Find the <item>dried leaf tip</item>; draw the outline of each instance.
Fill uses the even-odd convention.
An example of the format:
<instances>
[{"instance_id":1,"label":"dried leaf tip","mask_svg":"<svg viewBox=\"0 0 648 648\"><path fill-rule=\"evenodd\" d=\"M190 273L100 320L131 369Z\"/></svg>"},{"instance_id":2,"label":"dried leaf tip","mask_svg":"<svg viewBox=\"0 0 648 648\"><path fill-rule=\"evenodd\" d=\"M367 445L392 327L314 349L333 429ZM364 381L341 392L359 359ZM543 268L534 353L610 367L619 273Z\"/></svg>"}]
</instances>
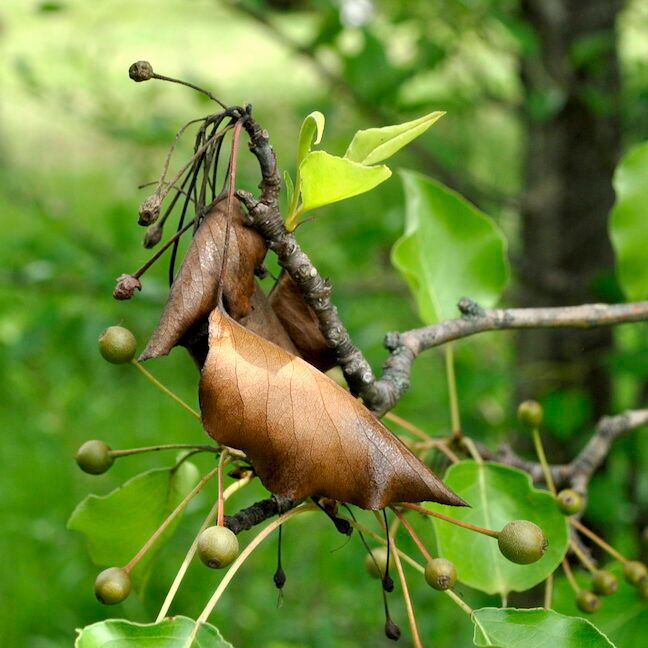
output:
<instances>
[{"instance_id":1,"label":"dried leaf tip","mask_svg":"<svg viewBox=\"0 0 648 648\"><path fill-rule=\"evenodd\" d=\"M139 219L138 221L139 225L146 226L153 224L158 218L160 213L161 199L159 194L155 193L146 199L140 206L138 211L139 215Z\"/></svg>"},{"instance_id":2,"label":"dried leaf tip","mask_svg":"<svg viewBox=\"0 0 648 648\"><path fill-rule=\"evenodd\" d=\"M129 77L136 82L142 82L153 78L154 72L151 64L147 61L138 61L129 66Z\"/></svg>"},{"instance_id":3,"label":"dried leaf tip","mask_svg":"<svg viewBox=\"0 0 648 648\"><path fill-rule=\"evenodd\" d=\"M135 276L126 274L122 274L117 279L117 284L113 292L113 297L117 300L123 301L131 299L136 289L141 291L142 287L140 280Z\"/></svg>"}]
</instances>

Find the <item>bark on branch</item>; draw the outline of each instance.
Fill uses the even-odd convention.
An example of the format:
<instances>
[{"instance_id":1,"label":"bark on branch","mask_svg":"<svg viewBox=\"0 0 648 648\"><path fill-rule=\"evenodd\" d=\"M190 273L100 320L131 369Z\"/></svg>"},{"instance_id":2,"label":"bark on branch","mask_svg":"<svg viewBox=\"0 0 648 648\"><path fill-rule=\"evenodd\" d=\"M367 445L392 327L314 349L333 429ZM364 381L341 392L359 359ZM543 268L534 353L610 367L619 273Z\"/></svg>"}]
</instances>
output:
<instances>
[{"instance_id":1,"label":"bark on branch","mask_svg":"<svg viewBox=\"0 0 648 648\"><path fill-rule=\"evenodd\" d=\"M628 410L618 415L604 417L597 423L594 433L588 442L570 463L551 466L552 475L557 485L571 488L585 495L592 476L605 460L611 449L613 443L624 434L628 432L648 424L648 408L636 410ZM544 482L543 470L539 463L522 458L507 444L502 445L494 451L483 445L478 443L478 450L484 459L495 461L521 469L530 474L534 482Z\"/></svg>"},{"instance_id":2,"label":"bark on branch","mask_svg":"<svg viewBox=\"0 0 648 648\"><path fill-rule=\"evenodd\" d=\"M648 301L623 304L589 304L565 307L506 309L484 309L471 299L463 298L457 306L463 315L458 318L444 321L438 324L402 332L388 333L384 344L392 353L383 367L383 375L369 389L360 394L367 405L379 416L393 408L409 386L409 380L413 362L422 351L459 339L487 331L521 329L558 328L562 327L591 328L648 320Z\"/></svg>"}]
</instances>

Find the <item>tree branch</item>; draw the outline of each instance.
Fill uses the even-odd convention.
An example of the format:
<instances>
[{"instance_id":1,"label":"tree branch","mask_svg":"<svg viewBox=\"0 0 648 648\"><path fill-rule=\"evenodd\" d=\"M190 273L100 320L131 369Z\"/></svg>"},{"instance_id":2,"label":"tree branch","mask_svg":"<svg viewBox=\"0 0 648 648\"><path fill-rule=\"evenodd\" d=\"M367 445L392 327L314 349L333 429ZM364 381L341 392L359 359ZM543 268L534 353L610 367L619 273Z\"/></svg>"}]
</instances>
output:
<instances>
[{"instance_id":1,"label":"tree branch","mask_svg":"<svg viewBox=\"0 0 648 648\"><path fill-rule=\"evenodd\" d=\"M224 521L224 525L236 534L248 530L254 526L276 515L280 515L297 506L299 502L286 497L277 495L273 495L266 499L259 501L231 516L225 516Z\"/></svg>"},{"instance_id":2,"label":"tree branch","mask_svg":"<svg viewBox=\"0 0 648 648\"><path fill-rule=\"evenodd\" d=\"M584 494L592 475L600 466L607 456L614 441L627 432L648 424L648 408L637 410L629 410L618 415L603 417L598 423L594 434L587 444L569 465L572 489Z\"/></svg>"},{"instance_id":3,"label":"tree branch","mask_svg":"<svg viewBox=\"0 0 648 648\"><path fill-rule=\"evenodd\" d=\"M628 432L648 424L648 408L636 410L628 410L618 415L604 417L597 423L593 435L577 456L570 463L550 466L553 477L557 485L570 487L584 495L586 494L589 482L592 476L605 460L611 449L612 445L619 437ZM538 462L527 460L521 457L507 444L501 445L494 451L482 444L477 444L480 455L485 459L494 461L518 468L528 473L535 483L544 482L542 467Z\"/></svg>"},{"instance_id":4,"label":"tree branch","mask_svg":"<svg viewBox=\"0 0 648 648\"><path fill-rule=\"evenodd\" d=\"M413 362L422 351L459 339L487 331L519 329L571 327L590 328L648 320L648 301L623 304L590 304L567 307L529 308L515 309L484 309L471 299L463 298L457 306L463 315L458 318L444 321L438 324L407 331L386 334L385 345L392 352L384 366L381 378L360 395L369 408L380 416L394 407L409 386L409 380Z\"/></svg>"},{"instance_id":5,"label":"tree branch","mask_svg":"<svg viewBox=\"0 0 648 648\"><path fill-rule=\"evenodd\" d=\"M305 301L316 314L320 329L328 345L334 352L336 361L342 369L350 389L355 396L361 394L376 380L371 367L361 352L353 343L339 316L337 309L330 299L331 288L330 282L322 277L297 242L293 233L286 230L278 207L278 198L281 182L277 169L275 154L270 144L267 132L262 130L250 116L244 124L250 137L250 148L258 160L262 171L261 192L260 200L256 200L248 191L238 191L237 195L247 208L251 224L264 238L270 247L277 255L279 263L288 273L300 290Z\"/></svg>"}]
</instances>

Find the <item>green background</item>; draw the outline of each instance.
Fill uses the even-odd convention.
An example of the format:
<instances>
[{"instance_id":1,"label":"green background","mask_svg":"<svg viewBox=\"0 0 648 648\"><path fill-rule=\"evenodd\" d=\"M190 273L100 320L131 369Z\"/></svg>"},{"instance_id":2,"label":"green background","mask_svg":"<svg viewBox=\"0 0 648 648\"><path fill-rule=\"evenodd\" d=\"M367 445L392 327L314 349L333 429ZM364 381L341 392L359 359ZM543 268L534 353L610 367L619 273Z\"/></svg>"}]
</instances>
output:
<instances>
[{"instance_id":1,"label":"green background","mask_svg":"<svg viewBox=\"0 0 648 648\"><path fill-rule=\"evenodd\" d=\"M341 156L356 129L379 125L341 89L332 90L317 68L257 22L217 0L107 0L103 2L4 0L0 8L0 403L0 557L0 641L3 646L46 648L71 645L75 628L112 616L151 621L215 493L202 494L191 506L171 542L158 557L145 596L108 610L94 601L92 586L97 569L90 561L82 537L66 529L66 520L87 492L103 494L143 469L169 465L161 456L121 459L108 474L96 478L80 473L72 460L75 449L86 439L99 438L118 448L164 442L204 442L204 434L194 420L129 367L108 366L96 351L96 337L106 326L120 322L135 332L141 349L155 324L166 294L166 268L163 262L145 277L145 290L131 302L119 303L110 298L115 276L133 271L145 260L136 208L145 195L136 185L155 179L174 131L186 121L213 109L187 89L154 83L133 85L126 72L133 60L149 59L157 70L207 86L228 103L253 102L256 118L269 129L281 166L293 172L297 138L302 118L316 108L326 114L325 149ZM422 2L402 3L440 43L451 36L459 44L451 66L416 60L407 78L399 78L396 64L377 74L383 61L405 61L414 35L410 23L397 22L387 3L376 3L378 44L357 28L345 27L335 38L347 57L341 76L379 106L388 81L398 92L389 99L407 119L438 109L449 111L420 141L445 167L469 175L480 185L510 197L519 194L524 140L518 111L521 91L515 62L522 46L512 37L495 49L466 18L466 5L473 4L485 21L498 3ZM281 607L272 582L276 541L266 542L240 572L211 619L234 645L268 648L385 646L379 587L364 573L364 551L355 537L347 545L323 516L310 514L296 520L285 528L285 567L288 579ZM389 250L403 230L403 193L396 174L374 192L319 211L319 219L300 228L299 239L322 273L333 280L335 300L354 339L377 369L384 358L383 333L418 325L413 299L389 263ZM514 387L532 367L517 367L512 335L495 333L460 343L456 351L462 419L466 433L494 445L505 438L527 452L529 443L514 430ZM589 519L625 552L638 551L634 526L648 497L646 434L623 439L592 486ZM417 360L410 390L396 411L432 434L446 434L450 426L442 356L433 351ZM438 647L471 645L472 625L453 604L413 576L410 584L422 635ZM614 377L614 411L638 405L637 395L647 375L646 326L618 330L615 349L605 360ZM577 449L589 432L591 404L583 391L558 389L545 396L549 441ZM634 1L621 17L618 33L630 103L637 106L648 91L647 76L637 62L646 57L648 14ZM167 358L151 362L148 368L192 405L197 405L197 372L185 352L177 349ZM303 43L325 35L332 3L320 2L318 12L281 12L271 18L284 34ZM196 618L218 580L214 573L194 565L172 611ZM515 258L519 221L514 205L480 204L506 231ZM255 160L242 153L240 185L253 190L257 183ZM265 496L257 485L235 496L230 511ZM392 168L419 168L417 155L405 150L389 162ZM459 586L458 591L474 607L500 603ZM402 601L392 595L393 616L408 633ZM432 527L421 524L421 534L433 544ZM628 129L628 145L642 137L639 131ZM196 461L204 472L211 464L202 457Z\"/></svg>"}]
</instances>

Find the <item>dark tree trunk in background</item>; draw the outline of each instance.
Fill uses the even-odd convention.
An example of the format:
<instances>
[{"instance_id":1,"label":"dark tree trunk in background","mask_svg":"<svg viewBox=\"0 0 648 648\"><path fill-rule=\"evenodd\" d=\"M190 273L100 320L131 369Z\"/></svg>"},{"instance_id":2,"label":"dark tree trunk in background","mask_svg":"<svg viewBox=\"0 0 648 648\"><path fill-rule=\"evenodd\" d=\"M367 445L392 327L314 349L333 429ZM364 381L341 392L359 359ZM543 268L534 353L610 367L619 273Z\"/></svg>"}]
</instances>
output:
<instances>
[{"instance_id":1,"label":"dark tree trunk in background","mask_svg":"<svg viewBox=\"0 0 648 648\"><path fill-rule=\"evenodd\" d=\"M538 50L525 60L522 75L527 94L528 144L526 170L526 189L522 205L522 287L519 298L523 305L566 305L610 299L600 288L600 279L613 271L613 256L607 232L607 218L614 199L611 181L619 153L621 138L619 103L620 86L614 22L620 7L619 0L522 0L524 19L533 27L538 39ZM550 330L526 332L519 337L522 395L538 397L558 387L583 386L592 397L594 418L609 412L610 383L603 361L611 343L611 331L600 329L589 331Z\"/></svg>"}]
</instances>

